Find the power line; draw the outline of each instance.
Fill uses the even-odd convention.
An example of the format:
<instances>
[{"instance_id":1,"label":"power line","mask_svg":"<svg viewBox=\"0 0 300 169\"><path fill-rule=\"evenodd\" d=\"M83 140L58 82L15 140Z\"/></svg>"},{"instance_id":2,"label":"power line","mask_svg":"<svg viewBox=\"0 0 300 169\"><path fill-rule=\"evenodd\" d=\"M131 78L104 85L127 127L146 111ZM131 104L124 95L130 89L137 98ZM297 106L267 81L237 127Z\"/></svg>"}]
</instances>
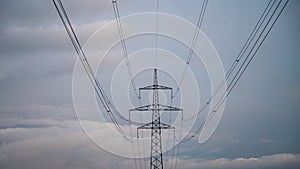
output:
<instances>
[{"instance_id":1,"label":"power line","mask_svg":"<svg viewBox=\"0 0 300 169\"><path fill-rule=\"evenodd\" d=\"M282 1L283 0L280 0L275 9L268 20L266 25L264 27L258 38L255 42L253 46L240 67L234 77L231 81L227 89L227 92L223 94L224 96L223 95L220 101L216 104L214 112L215 111L217 111L222 103L223 103L226 97L231 93L233 89L244 73L255 56L258 50L259 49L269 33L273 27L275 23L281 14L283 10L288 2L287 0L285 4L282 8L266 33L264 36L263 35L266 29L269 25L270 21L272 20L274 15L277 11L277 10L280 5ZM262 36L263 36L263 37L261 41L257 47L257 45ZM253 54L251 53L253 52ZM252 57L251 55L252 54Z\"/></svg>"},{"instance_id":2,"label":"power line","mask_svg":"<svg viewBox=\"0 0 300 169\"><path fill-rule=\"evenodd\" d=\"M114 124L119 133L125 137L126 137L125 133L120 126L117 121L113 113L112 112L113 106L111 102L109 100L92 69L86 56L82 49L82 48L75 32L70 21L65 9L62 4L61 0L53 0L54 5L56 9L68 35L77 54L82 64L84 69L88 76L92 84L101 103L105 109L109 116L111 120ZM123 118L122 116L119 117Z\"/></svg>"},{"instance_id":3,"label":"power line","mask_svg":"<svg viewBox=\"0 0 300 169\"><path fill-rule=\"evenodd\" d=\"M137 163L135 151L134 141L131 142L131 143L133 154L134 158L133 156L134 160L134 164L136 169L138 168L137 165ZM131 122L130 115L129 117L129 123L130 133L131 139L134 138L133 135Z\"/></svg>"},{"instance_id":4,"label":"power line","mask_svg":"<svg viewBox=\"0 0 300 169\"><path fill-rule=\"evenodd\" d=\"M254 43L247 54L246 58L243 60L243 64L241 65L231 81L229 86L228 86L220 99L218 100L216 105L214 105L213 111L207 116L206 120L201 123L199 127L190 137L186 137L184 141L182 142L185 142L191 139L195 136L200 133L200 132L210 120L225 100L226 97L231 93L233 89L244 73L255 56L256 56L257 52L263 43L275 24L281 14L286 6L289 0L287 0L278 12L278 8L279 8L282 1L282 0L279 1L276 6L273 10L272 9L276 0L274 0L270 8L270 0L262 15L259 20L254 29L253 34L251 33L250 37L247 41L250 39L249 43L246 42L246 49L242 48L242 52L239 53L245 54L244 50L248 49L250 45L249 45L253 40L259 30L261 30L259 34ZM265 23L267 17L270 13L271 9L273 11L271 15L268 18L267 22ZM230 69L230 72L229 74L230 76L233 70ZM243 56L238 56L239 60ZM277 12L275 19L274 20L274 16L276 13ZM264 27L262 29L262 27L263 22L264 23ZM213 99L215 98L210 98L210 102ZM270 26L270 24L271 20L272 22ZM257 25L259 25L258 27L257 29Z\"/></svg>"},{"instance_id":5,"label":"power line","mask_svg":"<svg viewBox=\"0 0 300 169\"><path fill-rule=\"evenodd\" d=\"M156 30L155 37L155 67L157 67L158 51L158 30L159 26L158 23L159 25L158 21L159 17L158 19L159 13L158 14L159 8L159 0L156 0L156 21L155 30L156 28L155 32Z\"/></svg>"},{"instance_id":6,"label":"power line","mask_svg":"<svg viewBox=\"0 0 300 169\"><path fill-rule=\"evenodd\" d=\"M281 4L283 0L270 0L267 5L247 40L238 54L236 58L219 85L209 98L205 105L202 107L196 115L198 115L207 108L215 98L225 84L226 86L226 81L230 79L230 82L225 91L213 107L212 112L210 112L206 118L195 131L178 143L176 153L174 167L177 168L177 162L181 144L191 139L202 131L202 130L216 113L222 104L232 91L253 60L262 45L290 0L286 0L282 6ZM67 33L88 77L91 82L100 101L119 133L126 137L125 133L119 124L113 113L115 109L113 105L109 100L91 67L87 58L85 55L67 14L61 0L52 0L65 28ZM129 75L132 81L131 84L135 93L140 101L140 98L133 78L123 31L118 8L116 0L112 0L120 41ZM178 87L174 94L171 94L171 104L173 99L180 89L180 86L184 79L188 67L194 54L193 50L194 50L207 6L208 0L203 0L200 13L197 24L197 28L194 35L187 58L185 67ZM155 70L156 81L154 77L153 88L149 88L146 90L156 90L155 96L156 100L153 100L154 109L156 112L151 124L149 123L138 128L142 129L153 129L153 125L154 121L157 122L156 130L171 128L171 126L160 123L159 104L158 90L163 89L158 85L156 69ZM151 143L153 142L160 141L160 145L151 149L157 152L151 155L151 166L158 166L163 163L162 159L161 136L161 131L156 131L157 138L152 138ZM158 22L159 0L156 0L156 32L155 37L156 53L155 64L157 64L158 50ZM133 137L131 126L131 121L126 119L116 111L116 113L121 119L129 121L130 125L130 132L132 139ZM134 141L131 141L133 150L136 169L138 168L135 153ZM140 145L138 145L138 151L140 167L142 168ZM152 110L147 107L140 106L137 110L139 111ZM173 149L172 161L173 160L175 147ZM171 122L172 116L169 116L169 123ZM156 156L160 156L160 159L156 159ZM173 168L173 163L171 163L171 168ZM241 60L242 64L238 67ZM181 130L180 132L180 141L181 139ZM167 164L167 156L165 164Z\"/></svg>"},{"instance_id":7,"label":"power line","mask_svg":"<svg viewBox=\"0 0 300 169\"><path fill-rule=\"evenodd\" d=\"M122 47L123 55L124 58L126 63L128 73L131 81L131 85L137 98L139 99L138 93L137 90L135 81L133 77L133 73L131 68L129 59L128 55L127 48L125 41L122 25L120 18L119 10L118 7L117 0L112 0L113 10L114 10L115 18L117 23L117 27L120 38L120 42Z\"/></svg>"},{"instance_id":8,"label":"power line","mask_svg":"<svg viewBox=\"0 0 300 169\"><path fill-rule=\"evenodd\" d=\"M178 168L177 167L178 158L179 158L180 149L182 142L179 140L183 139L180 137L182 137L183 123L183 112L180 113L182 113L181 122L180 130L179 134L178 145L176 147L177 149L175 159L174 165L174 169ZM172 167L173 169L173 164ZM175 148L174 149L175 151Z\"/></svg>"},{"instance_id":9,"label":"power line","mask_svg":"<svg viewBox=\"0 0 300 169\"><path fill-rule=\"evenodd\" d=\"M191 136L191 137L186 140L187 141L189 140L201 132L201 131L206 125L211 118L215 115L216 111L214 108L212 113L211 111L211 115L210 113L206 120L202 122L200 126ZM222 101L222 96L220 100L219 98L218 104L220 101L221 99ZM267 16L268 15L270 10L267 12ZM225 92L222 94L226 94L226 90ZM267 5L266 10L268 7ZM273 4L275 2L274 0Z\"/></svg>"},{"instance_id":10,"label":"power line","mask_svg":"<svg viewBox=\"0 0 300 169\"><path fill-rule=\"evenodd\" d=\"M201 7L200 13L198 19L196 28L189 51L186 61L186 63L183 72L179 81L179 83L177 89L175 91L173 96L171 97L175 97L178 93L186 75L187 71L193 55L194 54L194 50L197 40L200 30L203 20L207 6L208 2L208 0L203 0Z\"/></svg>"},{"instance_id":11,"label":"power line","mask_svg":"<svg viewBox=\"0 0 300 169\"><path fill-rule=\"evenodd\" d=\"M167 151L165 157L166 155L165 162L165 168L167 168L167 164L168 160L169 156L168 158L169 151ZM170 134L168 130L167 142L167 146L165 147L169 148L170 138ZM168 124L171 124L172 116L173 113L171 111L169 114L169 119ZM171 106L173 106L173 99L171 94L170 105ZM174 138L175 140L175 136L174 134Z\"/></svg>"},{"instance_id":12,"label":"power line","mask_svg":"<svg viewBox=\"0 0 300 169\"><path fill-rule=\"evenodd\" d=\"M194 118L199 114L203 112L216 96L220 91L226 84L226 82L231 76L234 71L238 65L238 64L244 55L246 51L256 35L261 26L266 18L268 14L272 8L275 2L274 0L272 4L273 5L271 5L272 0L269 0L268 4L267 5L259 19L255 26L250 34L250 35L244 44L242 48L238 54L236 58L230 67L225 76L219 84L217 88L213 91L213 94L208 98L209 99L205 102L206 104L202 106L198 113L191 117L187 119L185 120L188 121Z\"/></svg>"}]
</instances>

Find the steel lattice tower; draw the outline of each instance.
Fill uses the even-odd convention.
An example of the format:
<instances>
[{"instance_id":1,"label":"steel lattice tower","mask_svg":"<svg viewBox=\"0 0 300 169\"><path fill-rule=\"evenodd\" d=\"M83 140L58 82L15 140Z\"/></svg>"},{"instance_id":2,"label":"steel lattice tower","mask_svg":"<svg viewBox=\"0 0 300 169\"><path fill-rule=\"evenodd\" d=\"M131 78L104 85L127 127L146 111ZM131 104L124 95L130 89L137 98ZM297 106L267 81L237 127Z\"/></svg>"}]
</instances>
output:
<instances>
[{"instance_id":1,"label":"steel lattice tower","mask_svg":"<svg viewBox=\"0 0 300 169\"><path fill-rule=\"evenodd\" d=\"M167 124L162 123L160 117L160 112L167 111L179 111L183 110L175 107L164 105L159 104L159 90L170 90L171 92L171 97L173 93L173 92L172 88L160 85L158 83L157 69L154 69L153 85L148 86L141 88L139 88L139 93L143 90L151 90L153 91L153 95L152 104L135 108L136 109L132 109L129 111L147 111L152 112L152 121L137 128L137 130L142 129L151 129L151 144L150 169L164 169L163 164L162 147L161 130L164 129L175 129L175 128Z\"/></svg>"}]
</instances>

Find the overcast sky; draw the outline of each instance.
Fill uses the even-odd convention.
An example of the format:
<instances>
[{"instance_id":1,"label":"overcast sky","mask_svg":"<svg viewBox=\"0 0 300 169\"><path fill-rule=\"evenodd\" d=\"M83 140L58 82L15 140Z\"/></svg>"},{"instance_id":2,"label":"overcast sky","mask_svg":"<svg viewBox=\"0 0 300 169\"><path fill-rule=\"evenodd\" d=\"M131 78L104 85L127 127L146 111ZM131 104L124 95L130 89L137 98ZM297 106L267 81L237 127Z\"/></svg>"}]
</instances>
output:
<instances>
[{"instance_id":1,"label":"overcast sky","mask_svg":"<svg viewBox=\"0 0 300 169\"><path fill-rule=\"evenodd\" d=\"M93 169L134 168L134 160L112 154L100 148L90 140L80 127L74 108L72 94L72 78L77 56L69 40L51 0L2 0L0 10L0 168L22 169L37 169L88 168ZM277 22L253 61L227 101L223 116L217 130L208 141L203 144L199 144L196 138L181 145L177 168L188 169L196 169L201 168L214 169L237 168L241 169L254 168L264 168L295 169L300 167L300 137L299 132L300 122L300 57L300 21L300 2L296 0L291 0ZM215 47L226 71L235 59L267 3L267 0L209 0L203 24L202 29ZM101 27L114 19L113 7L110 0L62 0L82 44L86 43L90 36ZM188 1L180 0L160 0L160 12L168 13L181 17L195 25L202 1L192 0ZM142 12L155 12L156 0L128 0L118 2L121 16ZM128 40L127 46L130 53L145 48L155 48L153 35ZM159 48L171 51L183 59L186 57L187 49L176 42L160 37ZM100 66L98 76L108 94L113 67L108 66L111 60L107 59ZM202 80L209 80L200 72L205 72L200 62L196 60L193 65L198 84ZM152 81L152 74L148 72L137 85L142 86ZM210 93L205 88L201 88L201 99L206 99ZM121 55L118 45L111 55ZM114 144L114 137L103 137L108 141ZM90 125L96 125L94 121L85 121ZM210 82L203 82L204 86L208 86ZM97 124L101 131L103 124ZM130 25L125 24L125 28L130 29ZM163 83L169 81L162 78ZM115 67L120 63L113 63Z\"/></svg>"}]
</instances>

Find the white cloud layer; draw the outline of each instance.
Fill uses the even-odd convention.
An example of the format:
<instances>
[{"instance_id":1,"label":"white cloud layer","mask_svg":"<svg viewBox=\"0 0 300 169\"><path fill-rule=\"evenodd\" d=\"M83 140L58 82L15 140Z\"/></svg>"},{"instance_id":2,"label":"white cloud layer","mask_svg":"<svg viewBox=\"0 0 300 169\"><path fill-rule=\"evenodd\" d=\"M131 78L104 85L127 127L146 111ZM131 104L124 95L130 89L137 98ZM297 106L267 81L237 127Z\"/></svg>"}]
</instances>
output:
<instances>
[{"instance_id":1,"label":"white cloud layer","mask_svg":"<svg viewBox=\"0 0 300 169\"><path fill-rule=\"evenodd\" d=\"M198 160L200 159L188 160L180 159L178 163L179 163L182 168L191 169L201 168L210 169L253 169L253 168L257 169L259 168L264 169L268 168L277 169L294 169L299 168L300 164L300 154L275 154L273 155L269 155L260 157L244 158L240 158L232 159L222 158L211 160Z\"/></svg>"},{"instance_id":2,"label":"white cloud layer","mask_svg":"<svg viewBox=\"0 0 300 169\"><path fill-rule=\"evenodd\" d=\"M11 118L10 123L23 123L23 127L19 127L0 129L0 139L1 143L0 150L0 164L1 168L20 169L18 168L29 169L66 169L99 168L103 169L122 168L134 168L134 160L113 155L102 150L89 140L88 138L80 128L78 121L70 121L43 119L24 120L24 119ZM178 161L178 168L187 169L196 169L200 168L213 169L240 169L261 168L284 169L295 169L300 167L300 154L275 154L260 157L246 158L239 158L233 159L221 158L212 160L198 159L192 159L180 158ZM109 138L103 137L103 139L112 140L111 144L114 144L113 138ZM91 125L95 123L90 121ZM35 123L35 127L31 126Z\"/></svg>"}]
</instances>

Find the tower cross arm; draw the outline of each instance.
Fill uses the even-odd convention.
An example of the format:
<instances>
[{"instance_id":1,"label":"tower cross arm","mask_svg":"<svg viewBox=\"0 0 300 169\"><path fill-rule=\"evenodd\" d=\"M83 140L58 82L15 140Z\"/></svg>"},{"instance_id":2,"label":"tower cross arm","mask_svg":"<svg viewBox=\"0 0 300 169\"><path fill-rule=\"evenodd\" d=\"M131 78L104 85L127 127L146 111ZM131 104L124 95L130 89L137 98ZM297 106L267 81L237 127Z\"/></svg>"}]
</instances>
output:
<instances>
[{"instance_id":1,"label":"tower cross arm","mask_svg":"<svg viewBox=\"0 0 300 169\"><path fill-rule=\"evenodd\" d=\"M145 87L139 88L139 90L157 90L155 89L160 90L172 90L172 88L171 87L167 87L167 86L152 84L154 85L150 85Z\"/></svg>"},{"instance_id":2,"label":"tower cross arm","mask_svg":"<svg viewBox=\"0 0 300 169\"><path fill-rule=\"evenodd\" d=\"M170 125L163 123L161 123L157 126L153 126L151 122L146 124L145 124L137 128L138 130L141 129L173 129L175 128Z\"/></svg>"},{"instance_id":3,"label":"tower cross arm","mask_svg":"<svg viewBox=\"0 0 300 169\"><path fill-rule=\"evenodd\" d=\"M158 107L154 107L154 105L153 104L149 104L149 105L142 106L134 108L129 110L130 112L135 111L181 111L184 110L176 107L166 105L158 104Z\"/></svg>"}]
</instances>

